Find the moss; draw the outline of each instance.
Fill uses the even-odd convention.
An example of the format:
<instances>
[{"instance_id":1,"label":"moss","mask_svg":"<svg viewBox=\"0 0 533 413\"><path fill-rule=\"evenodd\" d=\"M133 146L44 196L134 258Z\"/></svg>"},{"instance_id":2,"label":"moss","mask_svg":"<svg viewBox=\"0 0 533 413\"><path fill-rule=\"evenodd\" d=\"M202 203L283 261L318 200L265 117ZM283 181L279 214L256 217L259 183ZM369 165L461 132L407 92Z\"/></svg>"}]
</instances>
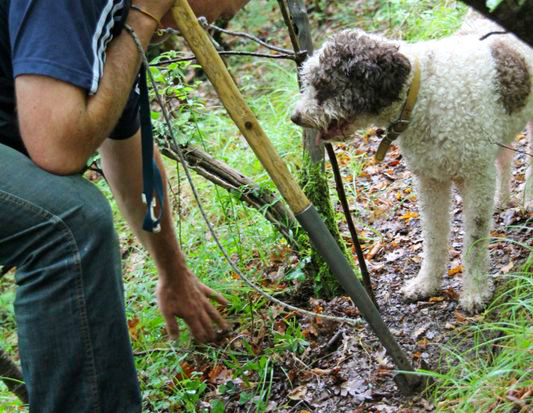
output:
<instances>
[{"instance_id":1,"label":"moss","mask_svg":"<svg viewBox=\"0 0 533 413\"><path fill-rule=\"evenodd\" d=\"M306 152L303 157L303 167L300 176L300 183L305 193L312 203L337 242L345 256L350 257L347 253L345 244L341 240L339 231L329 194L329 188L323 162L314 163ZM335 296L339 295L342 291L341 287L316 249L310 247L308 249L311 260L305 270L308 277L308 281L312 283L315 295L321 298L330 299ZM304 232L298 240L303 245L310 245L308 235ZM349 262L353 263L352 258Z\"/></svg>"}]
</instances>

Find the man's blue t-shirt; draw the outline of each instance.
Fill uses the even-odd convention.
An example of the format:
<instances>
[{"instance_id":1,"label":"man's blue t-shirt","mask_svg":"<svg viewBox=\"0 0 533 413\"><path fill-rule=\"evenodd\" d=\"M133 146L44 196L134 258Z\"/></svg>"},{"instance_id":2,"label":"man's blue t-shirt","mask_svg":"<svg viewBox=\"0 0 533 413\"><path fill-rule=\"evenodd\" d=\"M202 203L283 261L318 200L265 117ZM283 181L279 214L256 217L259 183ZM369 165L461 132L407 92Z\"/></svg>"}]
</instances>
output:
<instances>
[{"instance_id":1,"label":"man's blue t-shirt","mask_svg":"<svg viewBox=\"0 0 533 413\"><path fill-rule=\"evenodd\" d=\"M0 142L25 152L16 124L14 90L14 77L23 74L30 74L47 76L70 83L83 89L89 94L96 94L103 71L107 46L113 37L113 29L119 22L124 10L124 0L0 0L0 97ZM138 112L138 94L133 89L124 112L110 137L116 139L123 139L131 136L139 129Z\"/></svg>"}]
</instances>

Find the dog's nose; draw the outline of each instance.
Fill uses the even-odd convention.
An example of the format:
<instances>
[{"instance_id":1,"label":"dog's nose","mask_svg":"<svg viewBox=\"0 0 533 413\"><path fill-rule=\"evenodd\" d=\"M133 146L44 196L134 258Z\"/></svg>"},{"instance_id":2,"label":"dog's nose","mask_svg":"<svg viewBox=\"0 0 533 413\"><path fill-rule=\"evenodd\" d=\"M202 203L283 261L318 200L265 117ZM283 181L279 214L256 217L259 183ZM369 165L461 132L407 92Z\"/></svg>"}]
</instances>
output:
<instances>
[{"instance_id":1,"label":"dog's nose","mask_svg":"<svg viewBox=\"0 0 533 413\"><path fill-rule=\"evenodd\" d=\"M301 122L302 122L300 113L297 111L295 111L291 116L291 121L296 124L300 126L302 126Z\"/></svg>"}]
</instances>

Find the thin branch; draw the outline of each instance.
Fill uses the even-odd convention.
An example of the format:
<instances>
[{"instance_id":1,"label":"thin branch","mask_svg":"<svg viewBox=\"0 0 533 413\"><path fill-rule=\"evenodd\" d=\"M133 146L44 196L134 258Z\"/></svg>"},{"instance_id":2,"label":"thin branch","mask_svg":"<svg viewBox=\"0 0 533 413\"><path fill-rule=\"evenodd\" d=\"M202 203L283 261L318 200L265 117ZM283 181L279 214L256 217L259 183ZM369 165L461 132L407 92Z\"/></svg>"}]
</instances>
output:
<instances>
[{"instance_id":1,"label":"thin branch","mask_svg":"<svg viewBox=\"0 0 533 413\"><path fill-rule=\"evenodd\" d=\"M300 50L300 47L295 29L291 21L291 18L288 11L284 0L278 0L278 4L280 8L284 21L288 29L291 42L294 50L297 54Z\"/></svg>"},{"instance_id":2,"label":"thin branch","mask_svg":"<svg viewBox=\"0 0 533 413\"><path fill-rule=\"evenodd\" d=\"M244 32L236 32L221 28L212 24L207 27L216 31L233 36L246 38L255 42L269 49L280 52L281 53L290 54L294 53L291 50L277 47L269 44L254 36Z\"/></svg>"},{"instance_id":3,"label":"thin branch","mask_svg":"<svg viewBox=\"0 0 533 413\"><path fill-rule=\"evenodd\" d=\"M478 39L480 40L481 41L482 41L493 35L501 35L508 34L508 31L492 31L487 33Z\"/></svg>"},{"instance_id":4,"label":"thin branch","mask_svg":"<svg viewBox=\"0 0 533 413\"><path fill-rule=\"evenodd\" d=\"M490 140L491 142L492 143L497 145L503 148L528 156L533 158L533 154L530 153L526 151L520 150L504 144L500 143L496 141Z\"/></svg>"},{"instance_id":5,"label":"thin branch","mask_svg":"<svg viewBox=\"0 0 533 413\"><path fill-rule=\"evenodd\" d=\"M334 149L330 143L325 145L325 146L333 169L337 192L345 215L346 220L356 252L364 286L368 294L377 308L379 308L372 288L371 279L366 264L363 252L358 238L356 229L351 216L346 195Z\"/></svg>"},{"instance_id":6,"label":"thin branch","mask_svg":"<svg viewBox=\"0 0 533 413\"><path fill-rule=\"evenodd\" d=\"M186 145L178 147L167 134L165 138L168 146L162 149L162 153L169 158L179 162L179 152L181 151L190 168L196 171L199 175L232 193L237 194L240 200L261 212L264 217L273 224L276 228L285 238L290 246L296 251L300 251L302 247L293 236L298 227L291 211L284 206L273 193L259 187L256 183L239 172L197 148L190 147Z\"/></svg>"},{"instance_id":7,"label":"thin branch","mask_svg":"<svg viewBox=\"0 0 533 413\"><path fill-rule=\"evenodd\" d=\"M228 56L251 56L264 58L281 59L286 59L296 61L299 59L299 56L292 54L269 54L253 52L237 51L218 51L219 55ZM194 55L170 59L158 62L150 66L163 66L170 63L176 62L187 61L191 61L196 60L196 57ZM304 51L299 53L305 53Z\"/></svg>"},{"instance_id":8,"label":"thin branch","mask_svg":"<svg viewBox=\"0 0 533 413\"><path fill-rule=\"evenodd\" d=\"M200 17L199 21L202 26L206 29L211 29L218 32L230 35L237 37L241 37L246 38L255 42L261 45L266 48L285 54L293 54L292 50L282 48L269 44L254 36L244 32L236 32L221 28L213 24L208 24L201 19ZM181 33L177 30L170 28L160 29L159 32L161 34L172 34L181 36Z\"/></svg>"}]
</instances>

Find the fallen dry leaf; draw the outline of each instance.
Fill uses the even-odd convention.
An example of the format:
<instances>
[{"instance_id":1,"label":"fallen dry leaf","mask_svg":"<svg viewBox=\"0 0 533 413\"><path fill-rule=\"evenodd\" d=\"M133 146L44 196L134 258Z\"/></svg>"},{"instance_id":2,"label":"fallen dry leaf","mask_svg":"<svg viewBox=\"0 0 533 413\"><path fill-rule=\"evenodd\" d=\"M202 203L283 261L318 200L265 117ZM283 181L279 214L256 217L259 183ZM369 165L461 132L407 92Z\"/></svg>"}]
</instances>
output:
<instances>
[{"instance_id":1,"label":"fallen dry leaf","mask_svg":"<svg viewBox=\"0 0 533 413\"><path fill-rule=\"evenodd\" d=\"M305 397L307 393L307 386L305 385L300 385L292 390L288 395L288 398L292 400L304 400Z\"/></svg>"},{"instance_id":2,"label":"fallen dry leaf","mask_svg":"<svg viewBox=\"0 0 533 413\"><path fill-rule=\"evenodd\" d=\"M454 313L457 321L460 323L464 323L466 320L466 316L459 311L457 309Z\"/></svg>"},{"instance_id":3,"label":"fallen dry leaf","mask_svg":"<svg viewBox=\"0 0 533 413\"><path fill-rule=\"evenodd\" d=\"M127 320L128 330L132 341L136 341L138 337L139 330L138 327L140 320L139 318L135 317Z\"/></svg>"},{"instance_id":4,"label":"fallen dry leaf","mask_svg":"<svg viewBox=\"0 0 533 413\"><path fill-rule=\"evenodd\" d=\"M215 384L224 384L228 382L228 381L232 379L232 375L231 371L224 366L219 364L217 364L210 370L207 376L210 383Z\"/></svg>"},{"instance_id":5,"label":"fallen dry leaf","mask_svg":"<svg viewBox=\"0 0 533 413\"><path fill-rule=\"evenodd\" d=\"M408 220L418 218L419 215L418 212L414 211L409 211L400 217L401 219L405 219Z\"/></svg>"},{"instance_id":6,"label":"fallen dry leaf","mask_svg":"<svg viewBox=\"0 0 533 413\"><path fill-rule=\"evenodd\" d=\"M175 378L178 381L182 381L183 379L187 379L191 377L192 373L195 371L194 367L185 361L184 361L180 363L181 371L181 372L176 373Z\"/></svg>"},{"instance_id":7,"label":"fallen dry leaf","mask_svg":"<svg viewBox=\"0 0 533 413\"><path fill-rule=\"evenodd\" d=\"M378 241L372 248L368 254L367 253L366 259L369 260L373 259L373 258L380 250L382 246L382 245L381 241Z\"/></svg>"},{"instance_id":8,"label":"fallen dry leaf","mask_svg":"<svg viewBox=\"0 0 533 413\"><path fill-rule=\"evenodd\" d=\"M464 265L460 264L449 269L448 272L448 276L452 277L458 274L463 272L464 268Z\"/></svg>"},{"instance_id":9,"label":"fallen dry leaf","mask_svg":"<svg viewBox=\"0 0 533 413\"><path fill-rule=\"evenodd\" d=\"M323 376L327 375L332 374L333 370L334 369L329 369L313 368L311 371L315 374L319 376Z\"/></svg>"},{"instance_id":10,"label":"fallen dry leaf","mask_svg":"<svg viewBox=\"0 0 533 413\"><path fill-rule=\"evenodd\" d=\"M459 298L459 294L451 287L450 287L447 289L442 291L444 295L448 296L450 300L457 301Z\"/></svg>"},{"instance_id":11,"label":"fallen dry leaf","mask_svg":"<svg viewBox=\"0 0 533 413\"><path fill-rule=\"evenodd\" d=\"M501 268L501 272L502 274L506 274L510 272L514 265L513 261L509 261L509 263Z\"/></svg>"}]
</instances>

